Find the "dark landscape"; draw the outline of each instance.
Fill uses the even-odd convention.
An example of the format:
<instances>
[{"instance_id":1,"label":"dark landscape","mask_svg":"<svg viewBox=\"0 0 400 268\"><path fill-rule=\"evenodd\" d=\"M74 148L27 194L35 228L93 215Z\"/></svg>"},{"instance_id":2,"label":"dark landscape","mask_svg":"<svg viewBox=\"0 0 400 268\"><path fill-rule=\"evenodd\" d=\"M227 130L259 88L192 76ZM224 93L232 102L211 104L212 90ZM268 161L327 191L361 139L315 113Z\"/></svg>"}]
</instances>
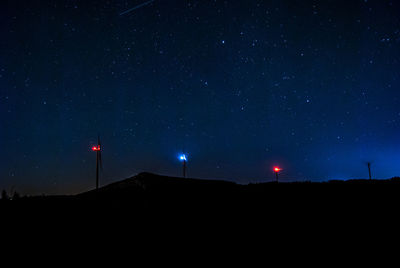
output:
<instances>
[{"instance_id":1,"label":"dark landscape","mask_svg":"<svg viewBox=\"0 0 400 268\"><path fill-rule=\"evenodd\" d=\"M347 227L356 218L356 225L378 230L373 222L394 223L400 207L400 172L400 0L162 0L0 0L0 192L0 220L8 222L18 216L26 229L34 221L56 226L55 236L67 230L71 221L80 228L87 218L96 220L84 234L100 234L92 230L92 226L102 226L103 230L139 233L142 229L130 226L109 228L104 222L124 223L123 219L133 218L135 222L148 221L167 233L166 223L173 222L176 227L191 226L188 219L211 226L219 219L229 219L221 229L244 220L252 223L245 227L236 224L236 228L247 231L256 229L279 234L277 226L306 235L306 229ZM60 215L66 228L53 224Z\"/></svg>"},{"instance_id":2,"label":"dark landscape","mask_svg":"<svg viewBox=\"0 0 400 268\"><path fill-rule=\"evenodd\" d=\"M269 213L281 213L281 210L292 213L315 212L325 214L331 212L350 212L359 213L367 211L376 212L396 207L400 204L400 178L394 178L386 180L358 180L315 182L301 182L281 183L273 182L243 185L228 181L195 179L162 176L149 173L141 173L133 177L107 185L98 189L74 195L20 197L13 200L0 200L0 208L33 209L54 209L58 211L74 209L80 212L107 212L128 210L134 213L163 213L178 212L186 214L205 213L251 213L255 211Z\"/></svg>"}]
</instances>

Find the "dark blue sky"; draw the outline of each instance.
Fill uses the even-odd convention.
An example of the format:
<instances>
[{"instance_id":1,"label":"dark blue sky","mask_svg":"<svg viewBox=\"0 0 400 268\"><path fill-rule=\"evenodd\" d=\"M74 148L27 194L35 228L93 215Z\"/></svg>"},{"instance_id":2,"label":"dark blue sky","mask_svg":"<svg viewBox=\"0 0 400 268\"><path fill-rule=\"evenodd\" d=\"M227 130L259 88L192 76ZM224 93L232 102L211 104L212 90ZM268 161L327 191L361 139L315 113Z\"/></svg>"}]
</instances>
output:
<instances>
[{"instance_id":1,"label":"dark blue sky","mask_svg":"<svg viewBox=\"0 0 400 268\"><path fill-rule=\"evenodd\" d=\"M106 184L145 171L171 175L181 175L181 165L177 156L184 150L189 154L188 173L190 177L227 179L242 183L273 180L272 166L279 164L283 169L281 181L367 178L366 161L373 161L373 177L389 178L400 174L400 4L396 1L379 0L345 1L263 1L259 0L233 1L158 0L121 16L123 12L144 2L139 0L111 1L51 1L5 0L0 2L0 189L15 189L23 193L77 193L94 187L95 155L89 148L96 143L98 131L102 137L104 169L100 184Z\"/></svg>"}]
</instances>

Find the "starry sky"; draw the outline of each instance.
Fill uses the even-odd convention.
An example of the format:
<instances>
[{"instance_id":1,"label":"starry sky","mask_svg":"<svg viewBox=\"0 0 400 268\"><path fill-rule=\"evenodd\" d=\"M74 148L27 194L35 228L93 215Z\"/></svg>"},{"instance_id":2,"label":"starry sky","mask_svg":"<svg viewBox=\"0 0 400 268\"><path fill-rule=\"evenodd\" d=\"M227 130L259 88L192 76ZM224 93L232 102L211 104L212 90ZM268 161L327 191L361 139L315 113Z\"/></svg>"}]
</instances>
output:
<instances>
[{"instance_id":1,"label":"starry sky","mask_svg":"<svg viewBox=\"0 0 400 268\"><path fill-rule=\"evenodd\" d=\"M184 151L188 156L188 173L190 177L224 179L242 183L271 181L275 178L271 168L278 164L282 169L280 181L306 180L319 181L368 177L366 162L372 161L373 177L389 178L400 174L400 2L384 0L269 0L156 0L129 12L123 13L147 1L140 0L41 0L2 0L0 6L0 188L25 194L53 194L76 193L94 188L96 155L90 148L96 144L98 132L101 136L103 165L100 181L103 185L146 171L180 177L183 168L177 157Z\"/></svg>"}]
</instances>

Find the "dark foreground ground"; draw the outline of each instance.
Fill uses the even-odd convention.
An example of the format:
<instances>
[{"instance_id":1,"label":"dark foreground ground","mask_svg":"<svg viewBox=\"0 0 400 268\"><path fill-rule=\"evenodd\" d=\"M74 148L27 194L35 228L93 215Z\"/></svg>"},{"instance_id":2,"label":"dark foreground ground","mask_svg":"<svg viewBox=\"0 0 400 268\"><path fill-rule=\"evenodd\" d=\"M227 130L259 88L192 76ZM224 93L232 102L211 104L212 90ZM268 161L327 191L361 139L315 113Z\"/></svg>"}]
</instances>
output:
<instances>
[{"instance_id":1,"label":"dark foreground ground","mask_svg":"<svg viewBox=\"0 0 400 268\"><path fill-rule=\"evenodd\" d=\"M119 245L138 245L142 247L142 242L150 243L151 247L146 249L152 251L154 246L160 246L162 251L175 249L174 245L179 238L179 247L189 250L188 245L205 243L207 248L222 248L233 246L242 251L248 248L257 249L259 245L271 247L280 252L304 250L308 254L319 251L326 251L326 246L333 247L341 253L346 247L351 253L355 248L388 245L388 239L397 242L396 235L400 225L400 179L374 180L335 181L323 183L273 183L242 185L223 181L187 179L162 176L146 173L142 173L134 177L95 190L72 196L54 196L21 198L17 200L0 201L0 220L3 224L2 234L20 234L22 241L41 241L45 237L50 237L54 243L72 241L75 246L80 246L83 241L99 241L98 246L110 248ZM105 244L105 238L115 240L113 244ZM243 239L248 242L238 242ZM34 236L30 240L25 238ZM311 242L312 248L308 247Z\"/></svg>"},{"instance_id":2,"label":"dark foreground ground","mask_svg":"<svg viewBox=\"0 0 400 268\"><path fill-rule=\"evenodd\" d=\"M159 214L166 213L192 214L203 213L220 215L226 213L249 213L256 212L258 216L277 213L284 214L288 213L302 215L309 213L348 213L353 215L361 212L377 213L388 211L398 212L400 208L400 178L395 178L388 180L367 180L333 181L321 183L302 182L298 183L269 183L242 185L224 181L187 179L162 176L146 173L141 173L134 177L102 187L97 191L91 191L72 196L58 196L24 197L17 200L6 201L0 200L0 208L6 211L24 210L29 212L47 210L53 213L69 211L76 213L105 213L123 211L127 214L134 215L141 213Z\"/></svg>"}]
</instances>

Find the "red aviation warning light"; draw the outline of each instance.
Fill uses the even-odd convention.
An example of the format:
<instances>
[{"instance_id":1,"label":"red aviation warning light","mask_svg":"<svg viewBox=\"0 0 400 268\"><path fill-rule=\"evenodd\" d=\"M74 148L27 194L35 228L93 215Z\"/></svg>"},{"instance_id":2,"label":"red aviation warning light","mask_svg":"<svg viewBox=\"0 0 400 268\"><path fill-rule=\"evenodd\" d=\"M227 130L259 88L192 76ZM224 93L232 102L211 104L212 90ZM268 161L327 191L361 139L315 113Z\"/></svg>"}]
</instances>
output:
<instances>
[{"instance_id":1,"label":"red aviation warning light","mask_svg":"<svg viewBox=\"0 0 400 268\"><path fill-rule=\"evenodd\" d=\"M275 173L276 177L276 182L280 181L279 180L278 175L279 173L282 169L278 167L274 167L273 169Z\"/></svg>"},{"instance_id":2,"label":"red aviation warning light","mask_svg":"<svg viewBox=\"0 0 400 268\"><path fill-rule=\"evenodd\" d=\"M92 149L94 151L100 151L100 145L96 146L93 146Z\"/></svg>"},{"instance_id":3,"label":"red aviation warning light","mask_svg":"<svg viewBox=\"0 0 400 268\"><path fill-rule=\"evenodd\" d=\"M99 168L102 169L102 168L101 145L100 138L98 135L98 140L97 145L95 145L91 147L92 151L96 152L96 191L99 187Z\"/></svg>"}]
</instances>

